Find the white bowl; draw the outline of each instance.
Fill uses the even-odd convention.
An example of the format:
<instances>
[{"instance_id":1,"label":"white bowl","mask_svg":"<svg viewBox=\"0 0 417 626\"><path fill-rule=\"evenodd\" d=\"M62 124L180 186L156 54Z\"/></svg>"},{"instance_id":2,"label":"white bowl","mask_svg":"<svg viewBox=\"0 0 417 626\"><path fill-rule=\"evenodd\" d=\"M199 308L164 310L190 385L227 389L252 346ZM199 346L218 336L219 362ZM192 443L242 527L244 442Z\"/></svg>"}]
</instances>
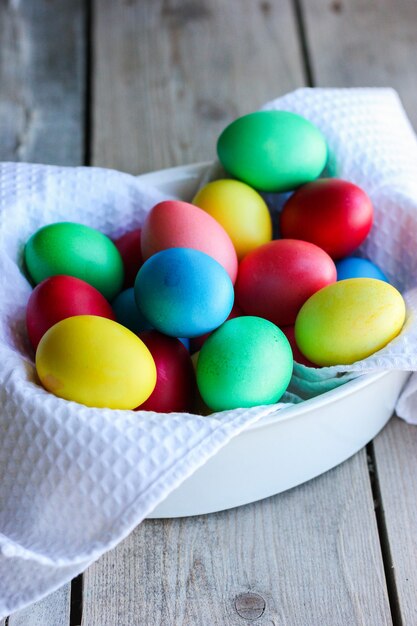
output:
<instances>
[{"instance_id":1,"label":"white bowl","mask_svg":"<svg viewBox=\"0 0 417 626\"><path fill-rule=\"evenodd\" d=\"M274 495L307 481L339 464L354 454L371 440L387 422L392 414L397 398L410 373L401 371L390 371L363 375L336 389L301 404L285 408L259 421L234 438L203 466L187 479L152 512L149 518L166 518L199 515L236 507ZM142 175L140 179L154 185L171 196L191 200L209 164L205 163L168 169Z\"/></svg>"}]
</instances>

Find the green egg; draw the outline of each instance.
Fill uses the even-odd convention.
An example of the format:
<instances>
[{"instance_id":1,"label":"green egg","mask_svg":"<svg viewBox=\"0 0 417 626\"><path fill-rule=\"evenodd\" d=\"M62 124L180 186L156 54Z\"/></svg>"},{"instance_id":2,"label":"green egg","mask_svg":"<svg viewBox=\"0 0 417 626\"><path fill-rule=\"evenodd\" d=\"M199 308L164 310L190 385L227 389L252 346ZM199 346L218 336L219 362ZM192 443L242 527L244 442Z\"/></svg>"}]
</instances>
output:
<instances>
[{"instance_id":1,"label":"green egg","mask_svg":"<svg viewBox=\"0 0 417 626\"><path fill-rule=\"evenodd\" d=\"M80 278L97 289L109 300L113 299L122 289L124 274L123 263L119 252L111 240L99 231L81 224L69 222L61 222L48 225L35 232L27 242L24 251L24 256L27 269L31 277L36 284L51 276L63 274Z\"/></svg>"},{"instance_id":2,"label":"green egg","mask_svg":"<svg viewBox=\"0 0 417 626\"><path fill-rule=\"evenodd\" d=\"M227 321L208 338L201 349L196 370L198 388L205 403L215 411L277 403L287 388L292 374L293 362L293 355L288 341L280 329L272 323L262 318L251 316L244 316Z\"/></svg>"},{"instance_id":3,"label":"green egg","mask_svg":"<svg viewBox=\"0 0 417 626\"><path fill-rule=\"evenodd\" d=\"M296 114L284 111L259 111L239 118L226 127L218 139L217 150L219 159L225 169L233 176L259 190L267 192L281 192L288 191L317 178L322 172L327 160L327 148L325 140L318 128L304 118Z\"/></svg>"}]
</instances>

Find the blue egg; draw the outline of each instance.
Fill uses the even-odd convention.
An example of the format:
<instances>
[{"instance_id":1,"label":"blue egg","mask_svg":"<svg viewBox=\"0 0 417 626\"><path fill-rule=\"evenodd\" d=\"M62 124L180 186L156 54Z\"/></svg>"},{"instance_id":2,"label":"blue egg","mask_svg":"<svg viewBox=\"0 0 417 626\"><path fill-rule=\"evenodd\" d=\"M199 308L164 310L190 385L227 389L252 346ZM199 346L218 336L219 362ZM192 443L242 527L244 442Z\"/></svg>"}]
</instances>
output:
<instances>
[{"instance_id":1,"label":"blue egg","mask_svg":"<svg viewBox=\"0 0 417 626\"><path fill-rule=\"evenodd\" d=\"M180 342L181 341L188 351L190 350L190 340L187 338L185 337L179 338Z\"/></svg>"},{"instance_id":2,"label":"blue egg","mask_svg":"<svg viewBox=\"0 0 417 626\"><path fill-rule=\"evenodd\" d=\"M389 282L387 278L381 270L372 262L366 259L354 257L346 257L336 263L337 275L337 279L338 281L351 278L372 278L381 280L387 282Z\"/></svg>"},{"instance_id":3,"label":"blue egg","mask_svg":"<svg viewBox=\"0 0 417 626\"><path fill-rule=\"evenodd\" d=\"M168 335L178 337L195 337L211 331L219 326L226 320L233 306L234 294L233 285L226 271L218 262L208 255L195 249L183 248L170 248L151 256L140 269L137 275L134 287L136 302L142 313L156 329Z\"/></svg>"},{"instance_id":4,"label":"blue egg","mask_svg":"<svg viewBox=\"0 0 417 626\"><path fill-rule=\"evenodd\" d=\"M138 309L135 299L134 290L132 287L121 292L112 302L112 307L118 322L126 327L134 333L139 333L153 328L150 324Z\"/></svg>"}]
</instances>

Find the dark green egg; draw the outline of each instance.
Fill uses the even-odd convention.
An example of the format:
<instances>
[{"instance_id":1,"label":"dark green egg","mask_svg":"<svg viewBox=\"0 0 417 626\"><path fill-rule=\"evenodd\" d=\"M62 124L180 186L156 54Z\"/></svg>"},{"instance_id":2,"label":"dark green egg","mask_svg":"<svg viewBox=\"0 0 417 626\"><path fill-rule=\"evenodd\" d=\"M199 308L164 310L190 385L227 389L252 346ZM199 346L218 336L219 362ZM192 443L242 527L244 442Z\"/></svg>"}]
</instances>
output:
<instances>
[{"instance_id":1,"label":"dark green egg","mask_svg":"<svg viewBox=\"0 0 417 626\"><path fill-rule=\"evenodd\" d=\"M226 127L218 139L217 150L219 159L225 169L233 176L259 190L267 192L285 192L316 179L322 172L327 160L327 147L324 137L317 127L304 118L296 114L284 111L259 111L239 118Z\"/></svg>"},{"instance_id":2,"label":"dark green egg","mask_svg":"<svg viewBox=\"0 0 417 626\"><path fill-rule=\"evenodd\" d=\"M48 225L36 231L26 243L24 254L27 269L31 277L36 284L51 276L63 274L80 278L97 289L109 300L113 299L122 289L124 274L123 263L119 252L111 240L104 234L92 228L81 224L69 222L61 222Z\"/></svg>"}]
</instances>

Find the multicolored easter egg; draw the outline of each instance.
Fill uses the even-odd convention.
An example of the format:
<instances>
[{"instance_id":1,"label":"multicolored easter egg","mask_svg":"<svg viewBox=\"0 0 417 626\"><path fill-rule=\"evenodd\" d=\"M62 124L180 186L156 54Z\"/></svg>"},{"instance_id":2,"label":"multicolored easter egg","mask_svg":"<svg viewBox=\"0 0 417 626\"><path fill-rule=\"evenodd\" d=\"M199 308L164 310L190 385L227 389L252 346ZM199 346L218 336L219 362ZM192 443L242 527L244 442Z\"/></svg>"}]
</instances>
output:
<instances>
[{"instance_id":1,"label":"multicolored easter egg","mask_svg":"<svg viewBox=\"0 0 417 626\"><path fill-rule=\"evenodd\" d=\"M387 278L380 268L374 263L367 259L356 257L346 257L336 263L337 276L337 280L344 280L350 278L358 278L362 277L373 278L389 282Z\"/></svg>"},{"instance_id":2,"label":"multicolored easter egg","mask_svg":"<svg viewBox=\"0 0 417 626\"><path fill-rule=\"evenodd\" d=\"M137 273L143 262L141 250L141 228L136 228L136 229L129 231L114 241L114 243L118 250L122 258L125 272L124 287L128 288L133 286Z\"/></svg>"},{"instance_id":3,"label":"multicolored easter egg","mask_svg":"<svg viewBox=\"0 0 417 626\"><path fill-rule=\"evenodd\" d=\"M93 286L109 300L113 299L122 288L124 277L123 262L119 252L113 242L101 232L81 224L70 222L61 222L48 225L41 228L33 234L26 244L24 254L26 266L32 280L37 284L46 278L56 275L67 275L79 278Z\"/></svg>"},{"instance_id":4,"label":"multicolored easter egg","mask_svg":"<svg viewBox=\"0 0 417 626\"><path fill-rule=\"evenodd\" d=\"M369 233L373 222L373 206L367 194L359 187L348 181L337 179L321 179L300 187L287 201L280 216L280 231L282 237L305 240L313 243L325 250L333 259L339 259L352 253L365 239Z\"/></svg>"},{"instance_id":5,"label":"multicolored easter egg","mask_svg":"<svg viewBox=\"0 0 417 626\"><path fill-rule=\"evenodd\" d=\"M250 253L241 261L235 289L237 303L246 315L255 315L269 320L278 326L285 326L294 324L298 311L307 299L315 292L336 280L336 269L334 263L327 253L314 244L303 241L287 239L281 239L265 244Z\"/></svg>"},{"instance_id":6,"label":"multicolored easter egg","mask_svg":"<svg viewBox=\"0 0 417 626\"><path fill-rule=\"evenodd\" d=\"M84 281L75 277L63 275L56 275L46 279L36 286L29 298L26 310L26 324L29 338L35 350L42 337L49 328L63 319L79 315L95 315L115 320L115 316L109 303L99 291Z\"/></svg>"},{"instance_id":7,"label":"multicolored easter egg","mask_svg":"<svg viewBox=\"0 0 417 626\"><path fill-rule=\"evenodd\" d=\"M194 198L193 203L208 213L221 224L232 240L239 260L243 258L247 253L272 239L272 223L270 214L267 206L260 194L243 182L235 180L225 179L211 182L199 190Z\"/></svg>"},{"instance_id":8,"label":"multicolored easter egg","mask_svg":"<svg viewBox=\"0 0 417 626\"><path fill-rule=\"evenodd\" d=\"M306 358L318 365L325 366L353 363L367 357L381 349L399 334L405 321L406 307L401 294L392 286L380 280L369 278L354 278L340 281L321 289L305 302L297 317L295 325L295 334L297 345Z\"/></svg>"},{"instance_id":9,"label":"multicolored easter egg","mask_svg":"<svg viewBox=\"0 0 417 626\"><path fill-rule=\"evenodd\" d=\"M52 326L43 336L38 346L36 354L36 368L41 383L47 390L59 397L92 407L118 409L133 409L144 402L151 395L156 383L156 367L151 354L143 342L133 333L116 322L102 317L83 315L65 319Z\"/></svg>"},{"instance_id":10,"label":"multicolored easter egg","mask_svg":"<svg viewBox=\"0 0 417 626\"><path fill-rule=\"evenodd\" d=\"M293 358L290 346L284 334L272 323L262 318L249 316L236 318L226 322L209 337L201 349L197 364L197 383L203 401L212 409L216 411L267 404L278 402L288 386L292 374Z\"/></svg>"},{"instance_id":11,"label":"multicolored easter egg","mask_svg":"<svg viewBox=\"0 0 417 626\"><path fill-rule=\"evenodd\" d=\"M228 173L258 190L269 192L279 192L291 190L317 178L324 168L327 158L327 148L325 140L320 130L306 119L294 113L283 111L259 111L239 118L226 127L218 139L217 151L220 162Z\"/></svg>"},{"instance_id":12,"label":"multicolored easter egg","mask_svg":"<svg viewBox=\"0 0 417 626\"><path fill-rule=\"evenodd\" d=\"M233 283L236 279L238 263L235 249L229 236L222 226L210 215L201 209L187 202L173 200L159 203L149 212L142 229L141 242L143 258L147 259L156 253L169 248L189 248L201 251L212 257L225 268Z\"/></svg>"},{"instance_id":13,"label":"multicolored easter egg","mask_svg":"<svg viewBox=\"0 0 417 626\"><path fill-rule=\"evenodd\" d=\"M133 332L138 333L151 329L152 325L148 321L143 315L136 304L134 289L132 286L118 294L111 304L117 321Z\"/></svg>"},{"instance_id":14,"label":"multicolored easter egg","mask_svg":"<svg viewBox=\"0 0 417 626\"><path fill-rule=\"evenodd\" d=\"M176 337L195 337L211 331L224 322L232 309L234 297L233 285L225 269L212 257L198 250L186 248L171 248L152 255L139 270L135 283L135 297L138 308L154 328L168 335Z\"/></svg>"},{"instance_id":15,"label":"multicolored easter egg","mask_svg":"<svg viewBox=\"0 0 417 626\"><path fill-rule=\"evenodd\" d=\"M155 388L150 397L137 409L159 412L188 412L192 410L195 390L195 377L193 365L189 353L180 340L173 337L169 337L156 331L149 331L139 334L140 338L150 351L155 362L157 373L157 380Z\"/></svg>"}]
</instances>

